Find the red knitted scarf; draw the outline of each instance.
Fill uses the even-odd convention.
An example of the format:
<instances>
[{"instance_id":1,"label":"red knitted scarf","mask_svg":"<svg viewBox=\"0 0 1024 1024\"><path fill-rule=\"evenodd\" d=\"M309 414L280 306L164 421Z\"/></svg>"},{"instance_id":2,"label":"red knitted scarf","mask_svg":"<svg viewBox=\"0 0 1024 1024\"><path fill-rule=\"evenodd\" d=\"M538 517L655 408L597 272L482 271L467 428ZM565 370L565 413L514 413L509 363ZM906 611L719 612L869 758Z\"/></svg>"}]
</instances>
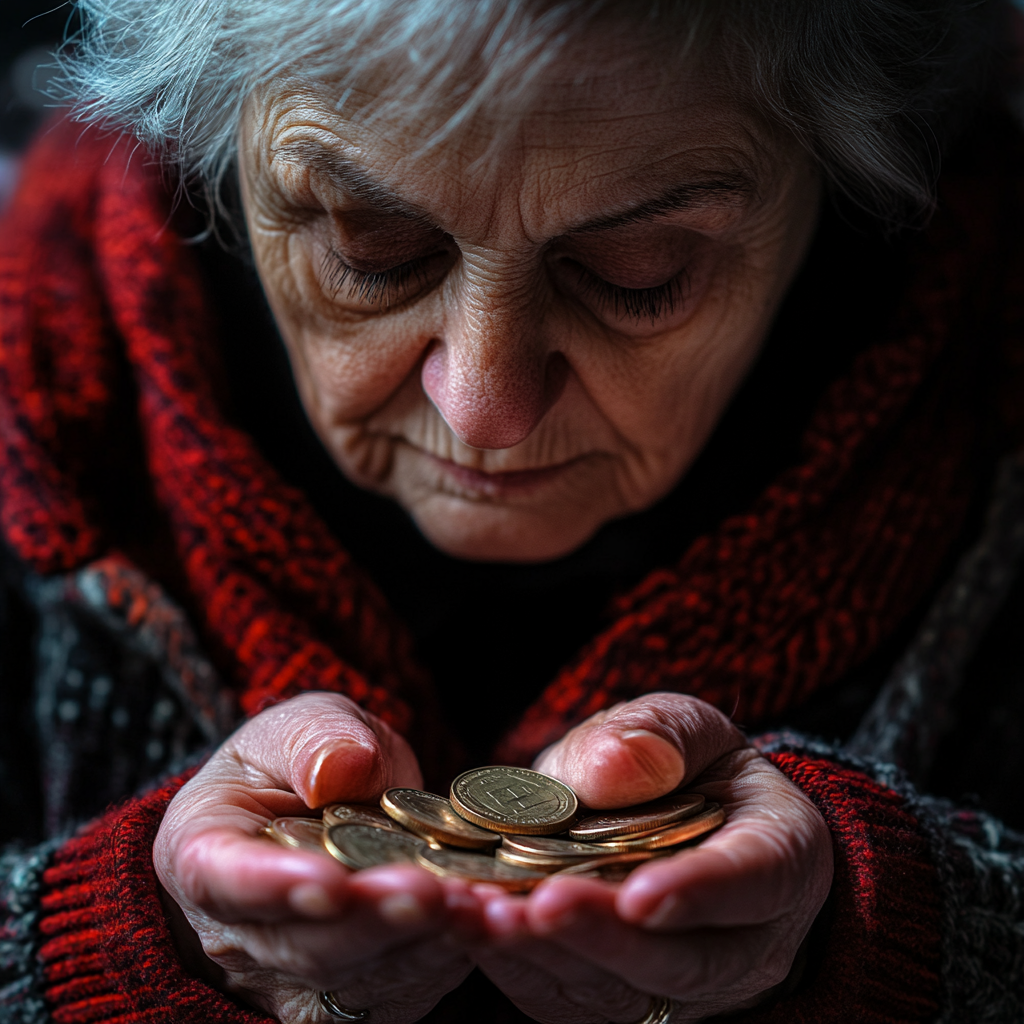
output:
<instances>
[{"instance_id":1,"label":"red knitted scarf","mask_svg":"<svg viewBox=\"0 0 1024 1024\"><path fill-rule=\"evenodd\" d=\"M248 714L309 688L344 692L415 738L429 732L430 690L412 659L405 631L300 493L285 483L227 416L219 397L216 347L203 284L193 252L168 227L170 199L161 178L132 147L62 123L43 135L24 166L23 184L0 231L0 524L12 551L40 574L66 571L125 547L112 507L131 472L146 477L170 534L187 601ZM654 573L618 603L618 616L548 688L499 748L502 760L524 762L580 719L619 700L661 688L698 694L750 726L787 710L867 657L922 599L957 535L981 475L977 408L982 353L1008 326L991 312L1006 305L999 254L1005 190L994 171L991 183L947 181L939 214L919 243L914 275L898 318L823 395L804 435L802 455L747 510L692 545L679 562ZM138 435L145 466L110 469L108 454L130 434Z\"/></svg>"}]
</instances>

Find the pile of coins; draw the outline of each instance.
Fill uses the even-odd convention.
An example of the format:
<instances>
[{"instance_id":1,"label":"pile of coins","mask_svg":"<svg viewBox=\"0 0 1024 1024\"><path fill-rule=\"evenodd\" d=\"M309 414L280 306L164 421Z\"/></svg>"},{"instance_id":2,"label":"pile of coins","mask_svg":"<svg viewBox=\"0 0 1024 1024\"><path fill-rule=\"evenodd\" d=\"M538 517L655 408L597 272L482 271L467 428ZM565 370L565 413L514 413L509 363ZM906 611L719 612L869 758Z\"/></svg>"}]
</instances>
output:
<instances>
[{"instance_id":1,"label":"pile of coins","mask_svg":"<svg viewBox=\"0 0 1024 1024\"><path fill-rule=\"evenodd\" d=\"M468 770L453 781L449 798L411 788L393 788L385 792L378 807L339 803L325 808L322 820L294 817L278 818L263 828L263 834L286 846L328 853L354 871L395 862L413 862L438 875L498 885L511 892L527 892L551 874L574 874L620 882L636 865L699 839L725 822L724 810L697 794L676 794L650 803L610 812L583 815L574 790L559 781L529 769L497 766Z\"/></svg>"}]
</instances>

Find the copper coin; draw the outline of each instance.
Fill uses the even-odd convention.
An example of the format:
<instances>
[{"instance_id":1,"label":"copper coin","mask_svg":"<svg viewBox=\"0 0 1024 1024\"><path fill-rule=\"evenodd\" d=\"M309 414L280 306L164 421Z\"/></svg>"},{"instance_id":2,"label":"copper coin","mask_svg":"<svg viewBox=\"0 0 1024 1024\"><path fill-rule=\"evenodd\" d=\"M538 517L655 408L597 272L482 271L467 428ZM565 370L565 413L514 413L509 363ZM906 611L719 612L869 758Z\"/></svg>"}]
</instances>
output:
<instances>
[{"instance_id":1,"label":"copper coin","mask_svg":"<svg viewBox=\"0 0 1024 1024\"><path fill-rule=\"evenodd\" d=\"M392 788L385 792L381 799L381 806L387 814L405 828L426 840L432 845L442 844L469 849L489 850L501 842L501 837L493 832L479 828L458 815L447 798L434 794L410 788Z\"/></svg>"},{"instance_id":2,"label":"copper coin","mask_svg":"<svg viewBox=\"0 0 1024 1024\"><path fill-rule=\"evenodd\" d=\"M547 873L552 873L576 862L562 858L526 854L515 850L499 847L494 854L495 859L503 863Z\"/></svg>"},{"instance_id":3,"label":"copper coin","mask_svg":"<svg viewBox=\"0 0 1024 1024\"><path fill-rule=\"evenodd\" d=\"M335 825L326 832L325 847L334 857L353 870L359 870L394 863L416 863L417 853L426 848L424 842L412 834L391 828L377 828L370 825Z\"/></svg>"},{"instance_id":4,"label":"copper coin","mask_svg":"<svg viewBox=\"0 0 1024 1024\"><path fill-rule=\"evenodd\" d=\"M378 807L367 805L337 803L326 807L323 812L323 821L328 828L343 824L356 824L374 827L397 829L394 821Z\"/></svg>"},{"instance_id":5,"label":"copper coin","mask_svg":"<svg viewBox=\"0 0 1024 1024\"><path fill-rule=\"evenodd\" d=\"M435 849L426 847L417 854L417 862L434 873L446 877L457 877L473 883L496 884L511 892L522 892L530 890L547 877L545 872L506 863L485 855L466 851L449 849Z\"/></svg>"},{"instance_id":6,"label":"copper coin","mask_svg":"<svg viewBox=\"0 0 1024 1024\"><path fill-rule=\"evenodd\" d=\"M531 836L503 835L502 840L502 847L510 851L514 850L524 854L573 861L592 858L607 854L606 850L596 844L548 836Z\"/></svg>"},{"instance_id":7,"label":"copper coin","mask_svg":"<svg viewBox=\"0 0 1024 1024\"><path fill-rule=\"evenodd\" d=\"M571 875L582 877L591 877L610 882L621 882L639 865L663 855L656 851L637 851L629 853L613 854L565 867L557 872L558 876Z\"/></svg>"},{"instance_id":8,"label":"copper coin","mask_svg":"<svg viewBox=\"0 0 1024 1024\"><path fill-rule=\"evenodd\" d=\"M725 820L725 813L717 804L711 803L697 816L674 824L655 832L598 844L605 850L621 853L659 849L674 846L701 836L722 824Z\"/></svg>"},{"instance_id":9,"label":"copper coin","mask_svg":"<svg viewBox=\"0 0 1024 1024\"><path fill-rule=\"evenodd\" d=\"M458 814L479 827L499 833L546 835L562 831L574 820L579 803L572 790L559 781L532 770L503 766L491 766L471 770L457 777L451 787L450 800Z\"/></svg>"},{"instance_id":10,"label":"copper coin","mask_svg":"<svg viewBox=\"0 0 1024 1024\"><path fill-rule=\"evenodd\" d=\"M604 842L657 831L675 822L694 816L704 807L704 797L698 794L684 794L665 798L628 808L603 812L585 817L573 825L569 832L570 838L597 842Z\"/></svg>"},{"instance_id":11,"label":"copper coin","mask_svg":"<svg viewBox=\"0 0 1024 1024\"><path fill-rule=\"evenodd\" d=\"M281 845L289 848L306 850L321 853L325 852L324 842L325 828L320 820L297 817L282 817L274 820L261 831Z\"/></svg>"}]
</instances>

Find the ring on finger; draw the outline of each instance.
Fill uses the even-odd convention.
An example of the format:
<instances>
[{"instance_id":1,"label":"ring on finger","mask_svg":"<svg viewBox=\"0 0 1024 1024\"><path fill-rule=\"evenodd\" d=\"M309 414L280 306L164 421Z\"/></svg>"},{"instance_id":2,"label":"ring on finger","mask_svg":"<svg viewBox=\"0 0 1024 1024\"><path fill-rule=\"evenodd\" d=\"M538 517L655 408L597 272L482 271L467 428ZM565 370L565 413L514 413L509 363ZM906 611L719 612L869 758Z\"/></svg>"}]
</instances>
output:
<instances>
[{"instance_id":1,"label":"ring on finger","mask_svg":"<svg viewBox=\"0 0 1024 1024\"><path fill-rule=\"evenodd\" d=\"M670 998L656 996L652 998L650 1007L646 1015L635 1024L669 1024L673 1013L674 1005Z\"/></svg>"},{"instance_id":2,"label":"ring on finger","mask_svg":"<svg viewBox=\"0 0 1024 1024\"><path fill-rule=\"evenodd\" d=\"M354 1010L343 1007L338 1001L334 993L320 990L317 995L320 1008L334 1018L345 1021L365 1021L368 1016L368 1010ZM646 1018L644 1024L647 1024Z\"/></svg>"}]
</instances>

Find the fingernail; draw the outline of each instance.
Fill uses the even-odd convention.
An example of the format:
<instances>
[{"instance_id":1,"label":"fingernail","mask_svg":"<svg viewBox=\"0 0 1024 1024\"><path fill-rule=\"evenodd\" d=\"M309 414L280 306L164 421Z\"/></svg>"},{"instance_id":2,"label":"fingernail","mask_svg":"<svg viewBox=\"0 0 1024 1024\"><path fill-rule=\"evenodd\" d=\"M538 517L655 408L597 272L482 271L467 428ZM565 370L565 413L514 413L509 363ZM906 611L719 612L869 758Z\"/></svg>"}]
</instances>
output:
<instances>
[{"instance_id":1,"label":"fingernail","mask_svg":"<svg viewBox=\"0 0 1024 1024\"><path fill-rule=\"evenodd\" d=\"M638 738L653 738L664 742L663 738L648 730L642 729L630 729L620 733L621 738L626 740Z\"/></svg>"},{"instance_id":2,"label":"fingernail","mask_svg":"<svg viewBox=\"0 0 1024 1024\"><path fill-rule=\"evenodd\" d=\"M332 788L330 776L324 772L328 763L337 757L344 757L351 775L357 775L361 770L365 773L365 763L373 759L373 751L363 744L349 738L340 738L327 744L318 751L306 775L306 793L311 807L317 807L332 797Z\"/></svg>"},{"instance_id":3,"label":"fingernail","mask_svg":"<svg viewBox=\"0 0 1024 1024\"><path fill-rule=\"evenodd\" d=\"M681 905L681 900L675 895L670 894L662 899L655 909L643 921L643 926L651 928L660 928L672 923Z\"/></svg>"},{"instance_id":4,"label":"fingernail","mask_svg":"<svg viewBox=\"0 0 1024 1024\"><path fill-rule=\"evenodd\" d=\"M381 917L393 925L407 927L419 924L426 920L426 912L419 900L409 893L395 893L381 899L378 905L378 911Z\"/></svg>"},{"instance_id":5,"label":"fingernail","mask_svg":"<svg viewBox=\"0 0 1024 1024\"><path fill-rule=\"evenodd\" d=\"M300 883L289 890L288 897L289 905L298 912L306 916L317 918L325 918L335 915L339 908L325 888L317 883Z\"/></svg>"}]
</instances>

